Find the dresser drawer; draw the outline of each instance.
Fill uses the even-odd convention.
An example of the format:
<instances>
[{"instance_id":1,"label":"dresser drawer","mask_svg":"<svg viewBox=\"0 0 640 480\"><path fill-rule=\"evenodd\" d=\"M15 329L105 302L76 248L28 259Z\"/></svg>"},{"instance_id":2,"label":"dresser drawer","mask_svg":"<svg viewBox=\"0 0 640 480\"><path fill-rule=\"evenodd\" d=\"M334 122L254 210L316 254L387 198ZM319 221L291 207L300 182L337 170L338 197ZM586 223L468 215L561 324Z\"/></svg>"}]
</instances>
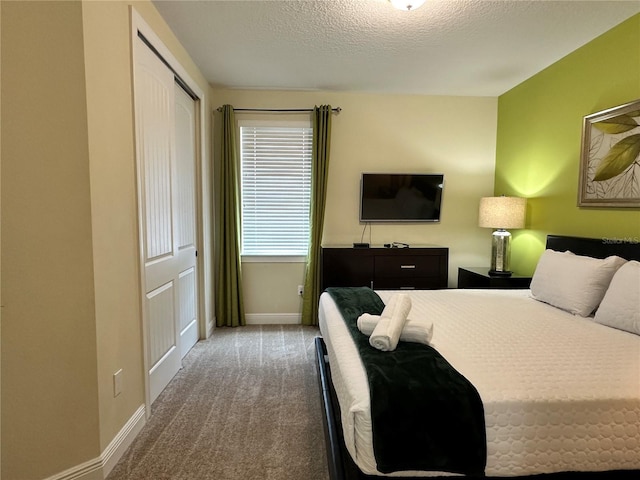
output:
<instances>
[{"instance_id":1,"label":"dresser drawer","mask_svg":"<svg viewBox=\"0 0 640 480\"><path fill-rule=\"evenodd\" d=\"M438 276L424 277L411 277L407 276L401 277L384 277L376 277L373 284L373 289L384 290L414 290L412 289L423 290L442 288L441 280Z\"/></svg>"},{"instance_id":2,"label":"dresser drawer","mask_svg":"<svg viewBox=\"0 0 640 480\"><path fill-rule=\"evenodd\" d=\"M409 277L424 277L439 276L441 272L439 263L434 261L433 257L427 256L405 255L392 255L384 256L375 256L374 266L375 274L375 278L388 277L404 278Z\"/></svg>"}]
</instances>

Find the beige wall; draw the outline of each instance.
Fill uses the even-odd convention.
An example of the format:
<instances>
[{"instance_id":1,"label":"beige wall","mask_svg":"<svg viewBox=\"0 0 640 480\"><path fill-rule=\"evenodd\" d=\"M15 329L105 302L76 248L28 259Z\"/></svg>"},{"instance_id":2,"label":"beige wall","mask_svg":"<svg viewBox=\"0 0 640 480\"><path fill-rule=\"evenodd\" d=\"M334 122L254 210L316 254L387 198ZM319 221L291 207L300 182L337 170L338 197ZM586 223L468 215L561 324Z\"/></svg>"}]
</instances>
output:
<instances>
[{"instance_id":1,"label":"beige wall","mask_svg":"<svg viewBox=\"0 0 640 480\"><path fill-rule=\"evenodd\" d=\"M95 309L87 131L87 108L84 75L82 8L80 3L46 2L2 2L2 171L2 294L3 300L2 351L2 477L9 479L42 478L93 458L100 453L98 435L99 428Z\"/></svg>"},{"instance_id":2,"label":"beige wall","mask_svg":"<svg viewBox=\"0 0 640 480\"><path fill-rule=\"evenodd\" d=\"M307 108L322 104L330 104L343 109L339 115L333 117L331 156L323 245L350 244L360 241L363 229L358 219L359 178L362 171L395 172L440 172L445 174L442 220L440 224L372 225L371 243L375 245L399 241L415 245L422 244L444 245L450 248L449 285L456 286L458 265L488 265L490 253L490 231L477 228L477 209L480 196L493 195L497 104L496 98L362 94L331 92L276 92L212 89L213 107L228 103L237 108ZM243 263L246 313L288 313L300 311L300 301L295 289L304 276L304 265ZM237 119L252 118L245 114L238 114ZM364 240L369 241L369 229Z\"/></svg>"},{"instance_id":3,"label":"beige wall","mask_svg":"<svg viewBox=\"0 0 640 480\"><path fill-rule=\"evenodd\" d=\"M2 411L1 402L1 356L2 358L1 349L1 336L2 314L2 308L0 308L0 412ZM2 437L0 434L0 477L1 479L2 465L1 459L2 455L1 441ZM2 151L2 147L1 140L2 136L1 121L1 115L0 117L0 152ZM1 162L0 160L0 213L1 211ZM2 77L2 67L0 61L0 91L1 93ZM1 265L1 253L0 256L0 284L1 286L1 274L2 270ZM2 290L0 286L0 306L2 304ZM0 224L0 245L2 244L1 233L1 221ZM0 53L2 48L1 35L0 35ZM2 8L0 8L0 27L1 25L1 18ZM0 433L2 429L1 418L1 414L0 417ZM1 159L1 152L0 157ZM0 103L1 106L1 100Z\"/></svg>"},{"instance_id":4,"label":"beige wall","mask_svg":"<svg viewBox=\"0 0 640 480\"><path fill-rule=\"evenodd\" d=\"M2 477L11 479L46 478L99 457L145 400L139 282L136 189L132 95L130 3L125 1L83 2L2 2L2 136L11 140L2 143L2 297L4 301L2 343ZM209 158L210 128L208 85L150 2L134 2L137 10L206 95L204 124L205 169L202 174L204 215L211 215ZM205 318L212 317L211 244L201 248L206 283ZM123 393L113 397L113 373L123 368ZM210 242L208 219L204 227Z\"/></svg>"}]
</instances>

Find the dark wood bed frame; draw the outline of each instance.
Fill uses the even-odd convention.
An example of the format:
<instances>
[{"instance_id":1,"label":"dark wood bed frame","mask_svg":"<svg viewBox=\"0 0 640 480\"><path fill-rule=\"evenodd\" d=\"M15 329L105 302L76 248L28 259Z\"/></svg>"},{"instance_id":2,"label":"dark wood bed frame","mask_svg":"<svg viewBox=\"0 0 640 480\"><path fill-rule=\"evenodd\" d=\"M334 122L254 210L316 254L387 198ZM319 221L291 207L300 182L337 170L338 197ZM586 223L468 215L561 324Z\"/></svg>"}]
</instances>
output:
<instances>
[{"instance_id":1,"label":"dark wood bed frame","mask_svg":"<svg viewBox=\"0 0 640 480\"><path fill-rule=\"evenodd\" d=\"M340 409L332 381L330 367L324 342L320 336L315 339L316 353L316 360L323 414L323 418L329 476L331 480L379 480L385 477L366 475L360 470L352 459L345 446L340 416ZM597 258L605 258L611 255L617 255L629 260L640 260L640 238L606 238L598 239L566 236L548 235L546 244L546 248L558 251L570 251L579 255L585 255ZM587 472L568 472L512 477L461 477L466 479L477 478L503 480L507 478L523 480L527 479L552 480L578 479L590 480L621 479L628 480L640 478L640 471L627 471ZM423 480L427 478L455 478L457 477L396 477L404 479Z\"/></svg>"}]
</instances>

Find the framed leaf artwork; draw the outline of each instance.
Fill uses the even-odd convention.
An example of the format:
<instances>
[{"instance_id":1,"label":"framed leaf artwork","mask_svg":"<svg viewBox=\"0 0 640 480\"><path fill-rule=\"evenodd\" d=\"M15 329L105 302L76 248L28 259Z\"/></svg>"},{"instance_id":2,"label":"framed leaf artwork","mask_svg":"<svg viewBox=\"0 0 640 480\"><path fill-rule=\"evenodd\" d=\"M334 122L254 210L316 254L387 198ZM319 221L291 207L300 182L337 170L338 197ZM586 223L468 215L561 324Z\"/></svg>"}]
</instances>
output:
<instances>
[{"instance_id":1,"label":"framed leaf artwork","mask_svg":"<svg viewBox=\"0 0 640 480\"><path fill-rule=\"evenodd\" d=\"M640 207L640 100L635 101L586 116L583 123L579 194L578 205L584 207Z\"/></svg>"}]
</instances>

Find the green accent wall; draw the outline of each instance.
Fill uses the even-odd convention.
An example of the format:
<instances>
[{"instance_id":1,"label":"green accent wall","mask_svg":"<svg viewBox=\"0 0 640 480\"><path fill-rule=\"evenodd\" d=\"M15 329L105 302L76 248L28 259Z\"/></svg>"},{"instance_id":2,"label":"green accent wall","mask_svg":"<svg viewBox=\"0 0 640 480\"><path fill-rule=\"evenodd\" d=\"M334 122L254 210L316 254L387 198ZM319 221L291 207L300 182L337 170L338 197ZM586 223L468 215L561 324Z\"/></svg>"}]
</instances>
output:
<instances>
[{"instance_id":1,"label":"green accent wall","mask_svg":"<svg viewBox=\"0 0 640 480\"><path fill-rule=\"evenodd\" d=\"M583 117L587 115L640 99L640 14L637 14L499 97L495 181L495 194L528 197L526 229L513 232L512 255L512 269L520 273L532 273L542 251L547 234L575 235L614 240L630 238L640 242L640 209L577 207Z\"/></svg>"}]
</instances>

